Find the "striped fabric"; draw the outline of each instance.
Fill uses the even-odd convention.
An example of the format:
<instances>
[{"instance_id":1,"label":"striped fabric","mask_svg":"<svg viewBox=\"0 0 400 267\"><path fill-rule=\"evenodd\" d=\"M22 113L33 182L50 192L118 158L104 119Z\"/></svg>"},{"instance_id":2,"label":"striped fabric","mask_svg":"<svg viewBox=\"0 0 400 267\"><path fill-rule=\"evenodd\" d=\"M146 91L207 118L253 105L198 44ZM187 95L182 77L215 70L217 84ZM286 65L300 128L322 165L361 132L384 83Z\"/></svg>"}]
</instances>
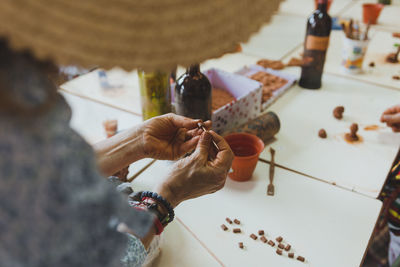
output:
<instances>
[{"instance_id":1,"label":"striped fabric","mask_svg":"<svg viewBox=\"0 0 400 267\"><path fill-rule=\"evenodd\" d=\"M381 194L380 199L390 198L389 206L387 217L389 230L396 235L400 235L400 160L398 160L397 164L394 165L390 173L387 181Z\"/></svg>"}]
</instances>

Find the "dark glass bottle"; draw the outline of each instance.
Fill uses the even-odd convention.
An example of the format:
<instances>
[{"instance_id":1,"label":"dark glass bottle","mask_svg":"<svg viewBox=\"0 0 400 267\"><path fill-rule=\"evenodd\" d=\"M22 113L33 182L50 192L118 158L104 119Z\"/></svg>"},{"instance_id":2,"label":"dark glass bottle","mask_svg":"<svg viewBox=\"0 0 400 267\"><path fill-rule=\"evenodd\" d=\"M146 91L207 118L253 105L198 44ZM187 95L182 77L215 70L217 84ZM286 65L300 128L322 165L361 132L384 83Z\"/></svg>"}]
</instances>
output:
<instances>
[{"instance_id":1,"label":"dark glass bottle","mask_svg":"<svg viewBox=\"0 0 400 267\"><path fill-rule=\"evenodd\" d=\"M208 79L204 74L200 72L199 64L195 64L190 66L187 70L185 74L178 78L176 82L174 100L175 98L175 104L176 114L184 116L195 119L201 119L204 121L211 120L211 100L212 88L210 83Z\"/></svg>"},{"instance_id":2,"label":"dark glass bottle","mask_svg":"<svg viewBox=\"0 0 400 267\"><path fill-rule=\"evenodd\" d=\"M301 87L309 89L317 89L321 87L321 81L326 53L329 43L329 39L332 23L331 17L327 14L327 0L318 0L318 8L309 17L307 21L307 27L304 45L304 55L303 57L304 63L302 67L301 76L299 83Z\"/></svg>"}]
</instances>

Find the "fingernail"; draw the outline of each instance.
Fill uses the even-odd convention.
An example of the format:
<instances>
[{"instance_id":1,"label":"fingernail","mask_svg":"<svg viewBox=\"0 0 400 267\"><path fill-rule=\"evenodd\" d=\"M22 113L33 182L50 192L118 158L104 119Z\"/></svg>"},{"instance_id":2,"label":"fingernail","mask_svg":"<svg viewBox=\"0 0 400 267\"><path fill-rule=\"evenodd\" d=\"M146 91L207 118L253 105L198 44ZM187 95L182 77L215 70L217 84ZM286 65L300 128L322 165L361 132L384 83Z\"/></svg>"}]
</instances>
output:
<instances>
[{"instance_id":1,"label":"fingernail","mask_svg":"<svg viewBox=\"0 0 400 267\"><path fill-rule=\"evenodd\" d=\"M206 141L211 138L211 134L207 131L203 131L202 136L202 138Z\"/></svg>"}]
</instances>

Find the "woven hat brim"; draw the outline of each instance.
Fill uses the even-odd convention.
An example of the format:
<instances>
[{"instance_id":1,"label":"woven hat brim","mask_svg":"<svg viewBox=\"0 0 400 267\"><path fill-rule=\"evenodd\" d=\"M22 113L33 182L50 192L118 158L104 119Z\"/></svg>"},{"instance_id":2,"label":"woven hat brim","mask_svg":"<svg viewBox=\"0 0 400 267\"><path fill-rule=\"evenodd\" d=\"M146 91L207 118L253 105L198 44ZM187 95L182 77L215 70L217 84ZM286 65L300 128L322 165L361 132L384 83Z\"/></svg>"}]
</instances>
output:
<instances>
[{"instance_id":1,"label":"woven hat brim","mask_svg":"<svg viewBox=\"0 0 400 267\"><path fill-rule=\"evenodd\" d=\"M139 68L146 70L169 70L178 65L187 66L193 63L220 56L225 53L234 51L239 42L244 42L266 22L278 8L280 0L204 0L200 1L178 0L69 0L2 0L0 4L0 36L5 36L9 41L12 48L17 50L30 49L39 59L50 59L61 65L79 65L85 67L96 65L107 69L118 66L128 70Z\"/></svg>"}]
</instances>

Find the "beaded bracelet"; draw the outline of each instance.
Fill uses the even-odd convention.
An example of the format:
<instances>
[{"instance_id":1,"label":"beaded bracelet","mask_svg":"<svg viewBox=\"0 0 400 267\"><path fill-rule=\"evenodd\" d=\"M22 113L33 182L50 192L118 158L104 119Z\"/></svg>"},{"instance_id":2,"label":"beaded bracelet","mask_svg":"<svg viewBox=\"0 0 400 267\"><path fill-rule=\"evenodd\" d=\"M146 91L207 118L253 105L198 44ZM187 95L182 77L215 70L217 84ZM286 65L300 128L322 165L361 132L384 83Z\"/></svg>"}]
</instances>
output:
<instances>
[{"instance_id":1,"label":"beaded bracelet","mask_svg":"<svg viewBox=\"0 0 400 267\"><path fill-rule=\"evenodd\" d=\"M157 215L154 219L154 222L153 222L156 229L156 233L154 234L159 235L163 232L164 228L164 227L160 221ZM138 210L145 211L149 209L146 207L136 206L132 207Z\"/></svg>"},{"instance_id":2,"label":"beaded bracelet","mask_svg":"<svg viewBox=\"0 0 400 267\"><path fill-rule=\"evenodd\" d=\"M157 218L157 222L154 223L157 229L158 234L160 234L165 226L169 223L173 221L174 217L174 213L173 209L169 203L169 202L156 193L147 191L143 192L144 191L140 191L132 194L128 197L132 200L129 201L130 205L136 208L141 208L145 207L149 211L155 214ZM162 205L167 209L168 213L167 215L162 214L158 209L158 202ZM147 199L151 199L156 203L149 203L144 201Z\"/></svg>"},{"instance_id":3,"label":"beaded bracelet","mask_svg":"<svg viewBox=\"0 0 400 267\"><path fill-rule=\"evenodd\" d=\"M144 198L150 198L159 203L160 203L167 209L168 213L168 219L166 222L167 224L173 221L175 214L173 209L171 205L166 199L154 192L147 191L143 191L141 195L141 199L144 200Z\"/></svg>"}]
</instances>

